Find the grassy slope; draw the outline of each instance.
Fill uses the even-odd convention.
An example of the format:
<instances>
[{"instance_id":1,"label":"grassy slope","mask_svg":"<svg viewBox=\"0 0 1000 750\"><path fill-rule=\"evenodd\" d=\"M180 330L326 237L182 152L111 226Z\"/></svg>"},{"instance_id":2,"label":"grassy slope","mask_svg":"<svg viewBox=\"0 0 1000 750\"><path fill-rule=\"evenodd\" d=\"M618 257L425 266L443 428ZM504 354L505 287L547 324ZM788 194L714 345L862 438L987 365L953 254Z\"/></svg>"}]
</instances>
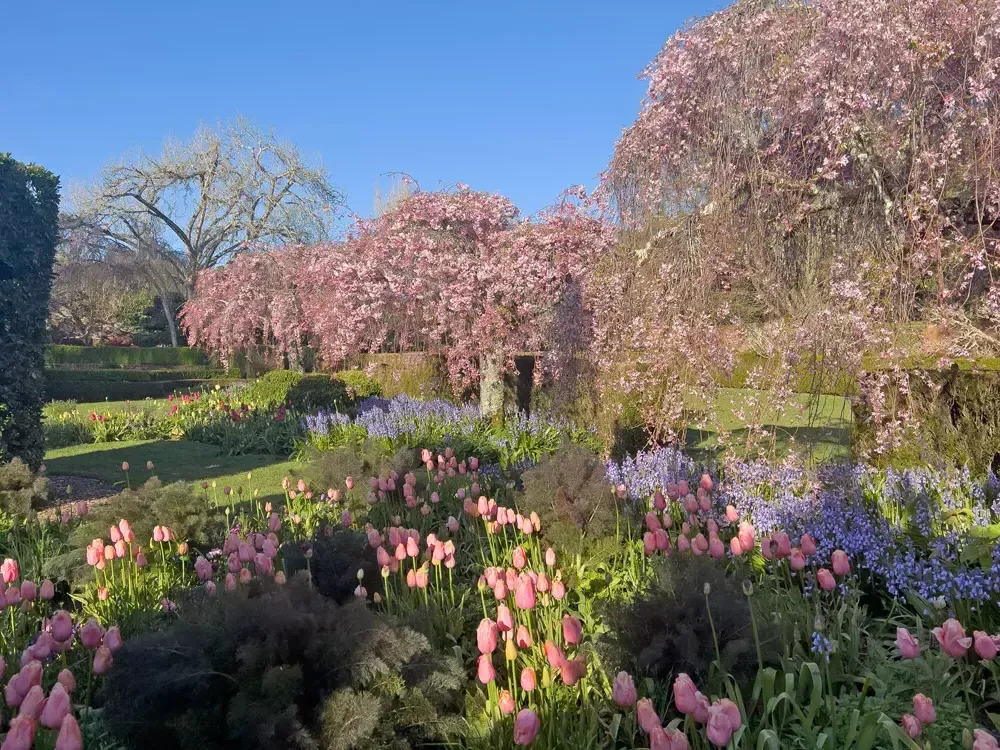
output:
<instances>
[{"instance_id":1,"label":"grassy slope","mask_svg":"<svg viewBox=\"0 0 1000 750\"><path fill-rule=\"evenodd\" d=\"M222 499L222 487L227 486L259 489L261 497L274 499L282 495L281 480L297 464L277 456L256 455L240 456L220 456L217 447L186 440L172 441L157 441L153 440L86 444L48 451L44 457L49 475L74 475L91 477L124 486L125 476L121 469L122 461L130 464L130 481L134 484L141 483L148 475L145 469L148 460L154 463L154 473L165 483L180 481L192 481L198 490L202 481L216 482L218 498ZM247 472L251 473L251 480L247 479Z\"/></svg>"}]
</instances>

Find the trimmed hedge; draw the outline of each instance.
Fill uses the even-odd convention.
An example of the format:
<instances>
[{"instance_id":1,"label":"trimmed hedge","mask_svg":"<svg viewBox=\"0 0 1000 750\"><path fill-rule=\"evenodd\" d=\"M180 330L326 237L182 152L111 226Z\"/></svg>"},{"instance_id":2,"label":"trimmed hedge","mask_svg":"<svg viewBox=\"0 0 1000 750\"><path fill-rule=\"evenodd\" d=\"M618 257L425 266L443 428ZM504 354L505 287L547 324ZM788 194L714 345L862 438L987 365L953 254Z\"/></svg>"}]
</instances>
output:
<instances>
[{"instance_id":1,"label":"trimmed hedge","mask_svg":"<svg viewBox=\"0 0 1000 750\"><path fill-rule=\"evenodd\" d=\"M147 382L56 381L48 381L46 388L46 396L48 400L74 400L80 402L139 400L147 398L165 398L175 391L187 392L200 389L205 386L225 386L239 381L232 379L181 379Z\"/></svg>"},{"instance_id":2,"label":"trimmed hedge","mask_svg":"<svg viewBox=\"0 0 1000 750\"><path fill-rule=\"evenodd\" d=\"M44 401L43 354L47 336L46 323L52 283L52 270L58 233L59 179L39 166L21 164L6 154L0 154L0 404L5 412L0 419L0 464L19 456L31 469L38 469L44 453L44 435L40 416Z\"/></svg>"},{"instance_id":3,"label":"trimmed hedge","mask_svg":"<svg viewBox=\"0 0 1000 750\"><path fill-rule=\"evenodd\" d=\"M225 370L209 368L175 368L173 369L140 369L136 370L118 369L62 369L46 370L44 374L48 384L55 382L97 382L106 383L170 381L175 380L206 380L225 377Z\"/></svg>"},{"instance_id":4,"label":"trimmed hedge","mask_svg":"<svg viewBox=\"0 0 1000 750\"><path fill-rule=\"evenodd\" d=\"M137 347L52 345L46 348L45 357L45 366L51 368L86 366L101 368L151 366L169 366L202 367L209 365L209 359L203 351L189 347Z\"/></svg>"}]
</instances>

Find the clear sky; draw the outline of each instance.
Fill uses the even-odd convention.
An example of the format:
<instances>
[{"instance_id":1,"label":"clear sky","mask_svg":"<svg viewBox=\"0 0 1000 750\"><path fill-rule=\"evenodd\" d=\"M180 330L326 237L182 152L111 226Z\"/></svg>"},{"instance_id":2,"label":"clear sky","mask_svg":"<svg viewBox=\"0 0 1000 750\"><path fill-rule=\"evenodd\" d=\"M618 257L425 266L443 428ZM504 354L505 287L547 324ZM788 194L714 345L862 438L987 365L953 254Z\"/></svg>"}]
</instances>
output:
<instances>
[{"instance_id":1,"label":"clear sky","mask_svg":"<svg viewBox=\"0 0 1000 750\"><path fill-rule=\"evenodd\" d=\"M354 212L370 214L375 183L388 185L387 172L411 173L424 190L463 181L476 189L502 192L529 214L550 203L570 184L594 185L621 131L635 119L645 88L636 77L683 21L721 8L724 0L611 0L607 2L540 0L492 2L392 2L296 0L274 3L226 0L135 2L33 0L3 3L0 51L0 152L43 165L61 176L64 185L91 181L106 162L136 148L156 153L167 135L188 138L199 123L214 124L242 114L323 162Z\"/></svg>"}]
</instances>

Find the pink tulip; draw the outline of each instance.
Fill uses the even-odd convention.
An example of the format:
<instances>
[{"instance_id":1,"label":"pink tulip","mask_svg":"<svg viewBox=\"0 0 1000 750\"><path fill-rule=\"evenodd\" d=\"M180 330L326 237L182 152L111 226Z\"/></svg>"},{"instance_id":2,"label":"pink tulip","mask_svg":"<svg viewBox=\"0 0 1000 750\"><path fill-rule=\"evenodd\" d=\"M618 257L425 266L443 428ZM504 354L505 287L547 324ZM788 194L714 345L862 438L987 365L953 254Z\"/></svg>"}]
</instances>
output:
<instances>
[{"instance_id":1,"label":"pink tulip","mask_svg":"<svg viewBox=\"0 0 1000 750\"><path fill-rule=\"evenodd\" d=\"M525 551L522 547L519 546L514 549L512 556L513 567L520 570L527 566L527 559Z\"/></svg>"},{"instance_id":2,"label":"pink tulip","mask_svg":"<svg viewBox=\"0 0 1000 750\"><path fill-rule=\"evenodd\" d=\"M40 723L50 729L59 729L64 718L70 714L71 709L69 696L62 683L56 682L53 687L42 711L40 717Z\"/></svg>"},{"instance_id":3,"label":"pink tulip","mask_svg":"<svg viewBox=\"0 0 1000 750\"><path fill-rule=\"evenodd\" d=\"M46 579L42 583L40 588L39 595L42 600L51 600L54 596L54 586L51 580Z\"/></svg>"},{"instance_id":4,"label":"pink tulip","mask_svg":"<svg viewBox=\"0 0 1000 750\"><path fill-rule=\"evenodd\" d=\"M529 745L533 743L540 730L540 721L537 715L529 709L522 709L517 715L514 725L513 736L514 743L517 745Z\"/></svg>"},{"instance_id":5,"label":"pink tulip","mask_svg":"<svg viewBox=\"0 0 1000 750\"><path fill-rule=\"evenodd\" d=\"M774 534L772 538L776 545L776 548L774 554L776 558L783 559L791 554L791 544L789 535L783 531L778 533Z\"/></svg>"},{"instance_id":6,"label":"pink tulip","mask_svg":"<svg viewBox=\"0 0 1000 750\"><path fill-rule=\"evenodd\" d=\"M234 591L237 586L237 582L236 578L233 573L229 572L225 579L225 587L226 591Z\"/></svg>"},{"instance_id":7,"label":"pink tulip","mask_svg":"<svg viewBox=\"0 0 1000 750\"><path fill-rule=\"evenodd\" d=\"M568 645L575 645L579 644L582 636L582 625L579 619L570 615L564 615L562 619L562 629L564 642Z\"/></svg>"},{"instance_id":8,"label":"pink tulip","mask_svg":"<svg viewBox=\"0 0 1000 750\"><path fill-rule=\"evenodd\" d=\"M274 580L277 585L284 585L286 582L286 577L283 571L278 571L275 575ZM228 584L227 587L228 590Z\"/></svg>"},{"instance_id":9,"label":"pink tulip","mask_svg":"<svg viewBox=\"0 0 1000 750\"><path fill-rule=\"evenodd\" d=\"M912 636L906 628L898 627L896 635L896 645L899 652L903 659L916 659L920 652L919 641Z\"/></svg>"},{"instance_id":10,"label":"pink tulip","mask_svg":"<svg viewBox=\"0 0 1000 750\"><path fill-rule=\"evenodd\" d=\"M527 692L531 692L535 690L537 683L535 671L531 667L527 667L522 669L519 680L522 689Z\"/></svg>"},{"instance_id":11,"label":"pink tulip","mask_svg":"<svg viewBox=\"0 0 1000 750\"><path fill-rule=\"evenodd\" d=\"M634 706L637 700L637 694L634 682L628 673L621 671L616 677L612 685L612 698L617 705L624 708Z\"/></svg>"},{"instance_id":12,"label":"pink tulip","mask_svg":"<svg viewBox=\"0 0 1000 750\"><path fill-rule=\"evenodd\" d=\"M2 750L31 750L34 742L36 723L34 717L20 715L11 720L8 732L2 746ZM82 740L80 746L82 749Z\"/></svg>"},{"instance_id":13,"label":"pink tulip","mask_svg":"<svg viewBox=\"0 0 1000 750\"><path fill-rule=\"evenodd\" d=\"M498 632L496 623L488 618L484 618L477 628L477 645L481 654L487 654L491 653L495 650L497 643Z\"/></svg>"},{"instance_id":14,"label":"pink tulip","mask_svg":"<svg viewBox=\"0 0 1000 750\"><path fill-rule=\"evenodd\" d=\"M496 672L491 660L490 654L481 654L478 660L477 675L480 682L485 685L493 682L496 676Z\"/></svg>"},{"instance_id":15,"label":"pink tulip","mask_svg":"<svg viewBox=\"0 0 1000 750\"><path fill-rule=\"evenodd\" d=\"M719 747L724 747L729 744L733 732L733 728L729 718L726 714L725 710L719 705L714 705L709 708L709 714L706 726L706 735L710 742Z\"/></svg>"},{"instance_id":16,"label":"pink tulip","mask_svg":"<svg viewBox=\"0 0 1000 750\"><path fill-rule=\"evenodd\" d=\"M808 557L816 554L817 549L814 539L808 534L803 534L800 540L800 546L802 553Z\"/></svg>"},{"instance_id":17,"label":"pink tulip","mask_svg":"<svg viewBox=\"0 0 1000 750\"><path fill-rule=\"evenodd\" d=\"M562 650L551 640L545 640L543 647L543 651L548 662L553 669L559 669L565 660Z\"/></svg>"},{"instance_id":18,"label":"pink tulip","mask_svg":"<svg viewBox=\"0 0 1000 750\"><path fill-rule=\"evenodd\" d=\"M163 529L160 525L155 525L153 531L153 542L163 542L164 540Z\"/></svg>"},{"instance_id":19,"label":"pink tulip","mask_svg":"<svg viewBox=\"0 0 1000 750\"><path fill-rule=\"evenodd\" d=\"M924 725L936 722L936 712L932 700L923 694L919 693L913 697L914 710L914 714L919 721Z\"/></svg>"},{"instance_id":20,"label":"pink tulip","mask_svg":"<svg viewBox=\"0 0 1000 750\"><path fill-rule=\"evenodd\" d=\"M697 703L696 696L698 692L695 685L689 676L685 673L680 673L675 679L673 686L674 703L677 710L684 714L693 714L697 707Z\"/></svg>"},{"instance_id":21,"label":"pink tulip","mask_svg":"<svg viewBox=\"0 0 1000 750\"><path fill-rule=\"evenodd\" d=\"M126 519L121 519L118 526L122 539L127 543L131 544L135 539L134 533L129 523Z\"/></svg>"},{"instance_id":22,"label":"pink tulip","mask_svg":"<svg viewBox=\"0 0 1000 750\"><path fill-rule=\"evenodd\" d=\"M530 610L534 608L536 603L535 589L534 585L529 577L522 574L517 580L515 588L515 603L518 608L522 610Z\"/></svg>"},{"instance_id":23,"label":"pink tulip","mask_svg":"<svg viewBox=\"0 0 1000 750\"><path fill-rule=\"evenodd\" d=\"M920 721L914 715L906 713L901 718L901 725L905 733L912 739L917 739L922 734L922 726Z\"/></svg>"},{"instance_id":24,"label":"pink tulip","mask_svg":"<svg viewBox=\"0 0 1000 750\"><path fill-rule=\"evenodd\" d=\"M20 592L22 600L27 601L34 601L37 595L37 586L32 580L25 580L20 587Z\"/></svg>"},{"instance_id":25,"label":"pink tulip","mask_svg":"<svg viewBox=\"0 0 1000 750\"><path fill-rule=\"evenodd\" d=\"M93 668L95 674L102 675L108 672L112 665L113 661L113 657L110 649L106 646L100 646L95 653Z\"/></svg>"},{"instance_id":26,"label":"pink tulip","mask_svg":"<svg viewBox=\"0 0 1000 750\"><path fill-rule=\"evenodd\" d=\"M28 691L20 705L19 712L19 716L27 716L34 720L38 720L44 708L45 702L44 691L40 685L34 685Z\"/></svg>"},{"instance_id":27,"label":"pink tulip","mask_svg":"<svg viewBox=\"0 0 1000 750\"><path fill-rule=\"evenodd\" d=\"M711 704L706 696L699 691L695 693L696 707L692 715L697 723L705 724L709 721Z\"/></svg>"},{"instance_id":28,"label":"pink tulip","mask_svg":"<svg viewBox=\"0 0 1000 750\"><path fill-rule=\"evenodd\" d=\"M560 601L564 598L566 591L565 585L559 578L551 582L551 592L554 599Z\"/></svg>"},{"instance_id":29,"label":"pink tulip","mask_svg":"<svg viewBox=\"0 0 1000 750\"><path fill-rule=\"evenodd\" d=\"M754 527L748 522L745 521L740 524L738 532L738 537L742 548L744 552L748 552L754 548L755 534Z\"/></svg>"},{"instance_id":30,"label":"pink tulip","mask_svg":"<svg viewBox=\"0 0 1000 750\"><path fill-rule=\"evenodd\" d=\"M718 560L722 559L725 555L725 548L719 537L713 534L709 542L709 553L712 558Z\"/></svg>"},{"instance_id":31,"label":"pink tulip","mask_svg":"<svg viewBox=\"0 0 1000 750\"><path fill-rule=\"evenodd\" d=\"M729 720L734 733L742 726L742 717L739 708L735 703L728 699L722 698L717 704L725 714Z\"/></svg>"},{"instance_id":32,"label":"pink tulip","mask_svg":"<svg viewBox=\"0 0 1000 750\"><path fill-rule=\"evenodd\" d=\"M972 750L1000 750L1000 745L994 737L984 730L976 728L973 733L974 741L972 746Z\"/></svg>"},{"instance_id":33,"label":"pink tulip","mask_svg":"<svg viewBox=\"0 0 1000 750\"><path fill-rule=\"evenodd\" d=\"M204 556L198 556L194 564L194 570L200 582L204 582L211 578L213 573L211 564Z\"/></svg>"},{"instance_id":34,"label":"pink tulip","mask_svg":"<svg viewBox=\"0 0 1000 750\"><path fill-rule=\"evenodd\" d=\"M57 682L62 685L66 693L70 694L76 689L76 682L73 673L67 669L62 669L57 676Z\"/></svg>"},{"instance_id":35,"label":"pink tulip","mask_svg":"<svg viewBox=\"0 0 1000 750\"><path fill-rule=\"evenodd\" d=\"M648 531L643 534L643 551L646 556L652 556L656 551L656 542L654 534Z\"/></svg>"},{"instance_id":36,"label":"pink tulip","mask_svg":"<svg viewBox=\"0 0 1000 750\"><path fill-rule=\"evenodd\" d=\"M545 562L548 567L554 567L556 563L556 554L553 548L549 547L545 553Z\"/></svg>"},{"instance_id":37,"label":"pink tulip","mask_svg":"<svg viewBox=\"0 0 1000 750\"><path fill-rule=\"evenodd\" d=\"M117 651L121 646L123 641L118 626L113 626L108 629L103 638L103 644L113 653Z\"/></svg>"},{"instance_id":38,"label":"pink tulip","mask_svg":"<svg viewBox=\"0 0 1000 750\"><path fill-rule=\"evenodd\" d=\"M142 568L146 567L148 563L146 558L143 552L139 551L136 555L135 561L137 567Z\"/></svg>"},{"instance_id":39,"label":"pink tulip","mask_svg":"<svg viewBox=\"0 0 1000 750\"><path fill-rule=\"evenodd\" d=\"M208 596L213 597L216 595L217 588L214 581L207 581L204 585L204 590Z\"/></svg>"},{"instance_id":40,"label":"pink tulip","mask_svg":"<svg viewBox=\"0 0 1000 750\"><path fill-rule=\"evenodd\" d=\"M513 619L512 614L509 608L506 604L499 604L497 612L497 627L500 632L510 632L513 628Z\"/></svg>"},{"instance_id":41,"label":"pink tulip","mask_svg":"<svg viewBox=\"0 0 1000 750\"><path fill-rule=\"evenodd\" d=\"M586 675L587 667L585 659L580 655L574 659L564 659L561 669L561 677L564 684L568 686L574 686L580 679Z\"/></svg>"},{"instance_id":42,"label":"pink tulip","mask_svg":"<svg viewBox=\"0 0 1000 750\"><path fill-rule=\"evenodd\" d=\"M849 575L851 569L847 553L842 550L837 550L832 553L832 567L835 575L842 576Z\"/></svg>"},{"instance_id":43,"label":"pink tulip","mask_svg":"<svg viewBox=\"0 0 1000 750\"><path fill-rule=\"evenodd\" d=\"M670 540L666 530L660 529L653 533L656 548L658 551L669 553L671 548Z\"/></svg>"},{"instance_id":44,"label":"pink tulip","mask_svg":"<svg viewBox=\"0 0 1000 750\"><path fill-rule=\"evenodd\" d=\"M72 714L68 714L63 720L56 742L54 750L83 750L83 745L82 734L77 721Z\"/></svg>"},{"instance_id":45,"label":"pink tulip","mask_svg":"<svg viewBox=\"0 0 1000 750\"><path fill-rule=\"evenodd\" d=\"M98 648L101 644L104 634L104 629L100 626L95 618L90 618L80 630L79 634L81 643L85 648L92 649Z\"/></svg>"},{"instance_id":46,"label":"pink tulip","mask_svg":"<svg viewBox=\"0 0 1000 750\"><path fill-rule=\"evenodd\" d=\"M807 563L805 555L801 549L797 548L793 548L790 555L789 560L790 568L794 571L799 571L805 568Z\"/></svg>"},{"instance_id":47,"label":"pink tulip","mask_svg":"<svg viewBox=\"0 0 1000 750\"><path fill-rule=\"evenodd\" d=\"M733 537L730 541L730 549L731 553L734 557L738 557L742 555L744 551L742 547L741 543L738 537Z\"/></svg>"},{"instance_id":48,"label":"pink tulip","mask_svg":"<svg viewBox=\"0 0 1000 750\"><path fill-rule=\"evenodd\" d=\"M6 558L0 566L0 576L2 576L3 582L9 585L18 579L20 575L19 565L17 561L11 558Z\"/></svg>"},{"instance_id":49,"label":"pink tulip","mask_svg":"<svg viewBox=\"0 0 1000 750\"><path fill-rule=\"evenodd\" d=\"M820 568L817 572L817 581L821 589L825 591L832 591L836 586L836 580L827 568Z\"/></svg>"},{"instance_id":50,"label":"pink tulip","mask_svg":"<svg viewBox=\"0 0 1000 750\"><path fill-rule=\"evenodd\" d=\"M636 705L637 716L639 725L646 734L650 734L654 728L661 726L661 721L653 706L651 700L647 698L639 699Z\"/></svg>"},{"instance_id":51,"label":"pink tulip","mask_svg":"<svg viewBox=\"0 0 1000 750\"><path fill-rule=\"evenodd\" d=\"M498 704L501 714L506 716L512 714L516 708L516 705L512 696L508 690L504 689L499 695Z\"/></svg>"},{"instance_id":52,"label":"pink tulip","mask_svg":"<svg viewBox=\"0 0 1000 750\"><path fill-rule=\"evenodd\" d=\"M945 653L949 656L956 659L964 657L967 651L972 644L973 639L966 636L964 628L958 620L950 618L942 626L934 629L932 631Z\"/></svg>"},{"instance_id":53,"label":"pink tulip","mask_svg":"<svg viewBox=\"0 0 1000 750\"><path fill-rule=\"evenodd\" d=\"M979 657L984 660L990 661L997 657L998 650L998 646L991 636L982 631L974 631L973 635L974 641L974 650ZM930 723L923 719L918 712L917 716L925 723Z\"/></svg>"}]
</instances>

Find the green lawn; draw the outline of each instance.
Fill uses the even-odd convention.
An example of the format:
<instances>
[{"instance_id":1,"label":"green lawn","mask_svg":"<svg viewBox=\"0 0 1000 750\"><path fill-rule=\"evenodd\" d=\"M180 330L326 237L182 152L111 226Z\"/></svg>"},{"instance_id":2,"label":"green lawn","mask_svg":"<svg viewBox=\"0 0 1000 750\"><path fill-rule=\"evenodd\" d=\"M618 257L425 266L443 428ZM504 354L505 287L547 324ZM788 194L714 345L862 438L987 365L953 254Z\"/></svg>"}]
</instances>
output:
<instances>
[{"instance_id":1,"label":"green lawn","mask_svg":"<svg viewBox=\"0 0 1000 750\"><path fill-rule=\"evenodd\" d=\"M261 497L275 499L282 496L281 481L297 463L277 456L255 455L221 456L217 447L187 440L167 441L152 440L85 444L47 451L44 458L49 475L74 475L91 477L124 486L125 476L121 469L122 462L130 464L130 480L133 484L142 483L148 476L145 466L148 460L154 463L154 473L162 482L190 481L200 491L201 481L216 482L219 498L225 486L259 489Z\"/></svg>"},{"instance_id":2,"label":"green lawn","mask_svg":"<svg viewBox=\"0 0 1000 750\"><path fill-rule=\"evenodd\" d=\"M849 457L853 424L853 415L849 400L841 396L823 395L795 394L789 408L780 411L758 401L767 397L765 393L744 389L721 389L716 406L718 420L723 428L731 433L731 442L738 453L745 441L747 421L760 421L774 436L775 451L779 456L791 450L802 453L816 461L845 458ZM697 452L711 452L716 443L718 433L695 424L688 429L688 445ZM696 411L705 404L690 404L689 408Z\"/></svg>"}]
</instances>

